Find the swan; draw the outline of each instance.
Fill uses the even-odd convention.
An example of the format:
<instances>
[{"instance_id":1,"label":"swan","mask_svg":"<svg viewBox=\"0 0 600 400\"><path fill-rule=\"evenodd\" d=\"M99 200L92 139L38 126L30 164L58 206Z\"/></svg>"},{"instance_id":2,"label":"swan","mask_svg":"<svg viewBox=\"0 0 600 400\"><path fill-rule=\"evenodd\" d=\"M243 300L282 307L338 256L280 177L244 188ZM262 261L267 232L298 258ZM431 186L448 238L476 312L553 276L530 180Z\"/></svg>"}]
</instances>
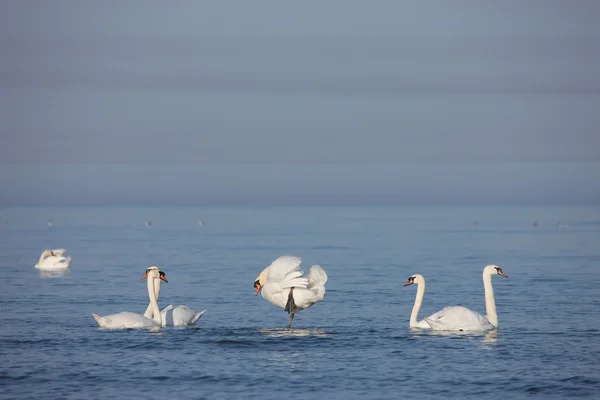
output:
<instances>
[{"instance_id":1,"label":"swan","mask_svg":"<svg viewBox=\"0 0 600 400\"><path fill-rule=\"evenodd\" d=\"M204 310L200 312L196 312L184 305L180 305L175 307L172 304L160 311L161 316L162 326L179 326L194 325L202 316L207 310ZM161 275L161 279L154 280L153 288L155 297L157 302L159 297L161 284L161 280L167 280L164 277L164 272L159 270L159 274ZM152 318L153 316L152 301L151 301L143 315L147 318Z\"/></svg>"},{"instance_id":2,"label":"swan","mask_svg":"<svg viewBox=\"0 0 600 400\"><path fill-rule=\"evenodd\" d=\"M65 257L66 249L57 249L55 250L44 250L41 255L38 262L35 266L35 268L46 270L52 270L65 269L70 267L71 261L71 256Z\"/></svg>"},{"instance_id":3,"label":"swan","mask_svg":"<svg viewBox=\"0 0 600 400\"><path fill-rule=\"evenodd\" d=\"M485 317L480 314L462 306L449 306L421 321L417 321L417 317L423 300L425 289L425 280L422 275L416 274L409 277L407 283L403 286L408 286L414 284L418 286L415 302L411 314L409 326L413 328L421 328L446 331L486 331L493 330L498 328L498 319L492 285L492 275L498 275L508 278L501 268L496 265L487 265L483 270L482 274L484 285L486 305L486 315Z\"/></svg>"},{"instance_id":4,"label":"swan","mask_svg":"<svg viewBox=\"0 0 600 400\"><path fill-rule=\"evenodd\" d=\"M154 294L154 280L163 280L168 282L164 273L161 274L158 267L152 266L146 270L146 272L142 279L148 278L147 286L151 307L154 312L154 317L148 318L139 314L131 312L124 312L108 315L103 317L93 313L92 314L94 318L100 327L116 329L135 328L144 328L161 326L161 316L156 297Z\"/></svg>"},{"instance_id":5,"label":"swan","mask_svg":"<svg viewBox=\"0 0 600 400\"><path fill-rule=\"evenodd\" d=\"M256 279L254 283L254 287L256 291L256 296L260 291L263 297L271 303L278 307L282 308L290 314L289 322L287 328L290 328L296 312L310 307L314 304L323 300L325 293L325 284L328 278L326 272L318 265L314 265L310 268L309 273L306 275L298 268L302 262L302 258L294 256L281 256L264 269Z\"/></svg>"}]
</instances>

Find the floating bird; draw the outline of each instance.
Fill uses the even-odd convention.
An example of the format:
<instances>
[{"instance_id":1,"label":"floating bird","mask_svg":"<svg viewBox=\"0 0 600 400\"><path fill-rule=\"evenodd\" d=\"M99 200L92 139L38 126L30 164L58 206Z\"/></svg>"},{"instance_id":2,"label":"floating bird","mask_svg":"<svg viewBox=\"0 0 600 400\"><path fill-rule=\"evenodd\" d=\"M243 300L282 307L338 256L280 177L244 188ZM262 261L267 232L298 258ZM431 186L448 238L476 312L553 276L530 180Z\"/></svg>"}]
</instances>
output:
<instances>
[{"instance_id":1,"label":"floating bird","mask_svg":"<svg viewBox=\"0 0 600 400\"><path fill-rule=\"evenodd\" d=\"M34 267L43 270L59 270L69 268L71 263L71 256L65 257L66 249L57 249L55 250L44 250L41 255L38 262Z\"/></svg>"},{"instance_id":2,"label":"floating bird","mask_svg":"<svg viewBox=\"0 0 600 400\"><path fill-rule=\"evenodd\" d=\"M407 283L403 286L408 286L414 284L418 287L414 305L411 313L409 325L413 328L431 328L432 330L451 331L488 331L498 328L498 320L492 284L492 276L497 275L509 278L497 265L487 265L483 271L483 278L485 294L486 308L486 315L485 317L467 308L460 306L449 306L421 321L417 321L417 317L422 304L425 291L425 280L422 275L416 274L409 277Z\"/></svg>"},{"instance_id":3,"label":"floating bird","mask_svg":"<svg viewBox=\"0 0 600 400\"><path fill-rule=\"evenodd\" d=\"M179 326L194 325L202 316L207 310L204 310L200 312L196 312L184 305L180 305L175 307L173 305L169 305L161 311L161 322L162 326ZM154 292L156 300L158 302L161 286L161 280L167 281L161 278L162 279L154 280ZM153 317L152 300L146 309L144 316L151 319ZM159 271L160 274L164 277L164 271ZM149 268L157 268L159 267L153 266Z\"/></svg>"},{"instance_id":4,"label":"floating bird","mask_svg":"<svg viewBox=\"0 0 600 400\"><path fill-rule=\"evenodd\" d=\"M128 312L124 312L102 316L92 313L94 318L100 327L116 329L135 328L142 328L157 327L162 325L161 316L156 297L154 293L154 281L159 279L168 282L164 273L161 274L158 267L152 266L146 270L146 272L142 279L148 279L147 286L150 302L153 312L153 318L148 318L138 313Z\"/></svg>"}]
</instances>

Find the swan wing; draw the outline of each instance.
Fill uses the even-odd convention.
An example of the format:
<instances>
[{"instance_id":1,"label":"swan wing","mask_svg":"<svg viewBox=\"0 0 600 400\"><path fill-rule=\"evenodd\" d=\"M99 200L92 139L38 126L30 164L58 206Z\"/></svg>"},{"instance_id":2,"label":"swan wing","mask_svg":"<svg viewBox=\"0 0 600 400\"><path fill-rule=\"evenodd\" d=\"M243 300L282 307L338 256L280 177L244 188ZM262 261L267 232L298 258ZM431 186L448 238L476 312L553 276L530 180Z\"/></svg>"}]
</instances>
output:
<instances>
[{"instance_id":1,"label":"swan wing","mask_svg":"<svg viewBox=\"0 0 600 400\"><path fill-rule=\"evenodd\" d=\"M155 322L150 319L146 318L142 315L131 312L120 312L122 313L113 314L102 317L96 314L92 314L94 318L100 327L114 329L140 328L144 328L158 326Z\"/></svg>"},{"instance_id":2,"label":"swan wing","mask_svg":"<svg viewBox=\"0 0 600 400\"><path fill-rule=\"evenodd\" d=\"M267 282L282 283L291 279L302 276L303 274L299 267L302 262L302 258L294 256L282 256L272 262L268 269L267 278Z\"/></svg>"},{"instance_id":3,"label":"swan wing","mask_svg":"<svg viewBox=\"0 0 600 400\"><path fill-rule=\"evenodd\" d=\"M200 311L202 312L197 312L184 305L181 305L174 308L173 313L173 322L174 326L178 326L193 325L199 320L206 311L206 310Z\"/></svg>"},{"instance_id":4,"label":"swan wing","mask_svg":"<svg viewBox=\"0 0 600 400\"><path fill-rule=\"evenodd\" d=\"M309 289L305 287L293 287L293 298L296 309L304 309L309 307L318 302L323 300L325 292L325 287L320 284ZM267 283L262 289L262 296L271 303L280 308L285 309L287 304L292 287L282 288L280 284L267 282Z\"/></svg>"},{"instance_id":5,"label":"swan wing","mask_svg":"<svg viewBox=\"0 0 600 400\"><path fill-rule=\"evenodd\" d=\"M51 256L46 258L40 263L36 264L35 268L42 269L60 269L69 268L71 261L71 257Z\"/></svg>"},{"instance_id":6,"label":"swan wing","mask_svg":"<svg viewBox=\"0 0 600 400\"><path fill-rule=\"evenodd\" d=\"M275 282L268 282L262 287L261 294L267 301L280 308L284 309L286 305L290 289L288 288L282 288L280 284Z\"/></svg>"},{"instance_id":7,"label":"swan wing","mask_svg":"<svg viewBox=\"0 0 600 400\"><path fill-rule=\"evenodd\" d=\"M451 307L446 307L440 311L426 318L425 321L431 326L432 330L453 331L485 331L494 329L494 326L482 315L467 308L460 306L449 306Z\"/></svg>"}]
</instances>

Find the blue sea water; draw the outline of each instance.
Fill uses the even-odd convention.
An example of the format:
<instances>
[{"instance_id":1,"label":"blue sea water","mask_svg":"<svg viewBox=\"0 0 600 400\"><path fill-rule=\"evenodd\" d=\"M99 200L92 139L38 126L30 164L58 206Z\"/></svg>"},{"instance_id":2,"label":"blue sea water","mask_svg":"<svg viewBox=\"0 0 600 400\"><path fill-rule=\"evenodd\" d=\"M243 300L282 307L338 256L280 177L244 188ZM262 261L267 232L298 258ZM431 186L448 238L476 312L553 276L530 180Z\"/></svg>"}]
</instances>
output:
<instances>
[{"instance_id":1,"label":"blue sea water","mask_svg":"<svg viewBox=\"0 0 600 400\"><path fill-rule=\"evenodd\" d=\"M600 398L600 207L458 207L154 207L0 208L0 267L3 283L0 293L0 397L8 399L168 399L315 399L471 398L475 399ZM485 313L481 270L488 263L499 264L510 279L493 278L501 329L487 334L436 334L409 330L408 321L417 288L402 286L411 274L420 273L428 280L421 318L450 305L461 305ZM303 269L318 263L329 273L325 300L297 314L292 330L286 329L287 314L253 293L253 280L272 260L285 253L304 257ZM90 313L103 315L123 311L144 312L148 300L143 272L153 263L165 270L169 283L162 286L160 305L184 304L196 310L208 310L195 327L142 330L106 330L98 328ZM33 267L44 248L65 248L73 258L70 273L46 276Z\"/></svg>"}]
</instances>

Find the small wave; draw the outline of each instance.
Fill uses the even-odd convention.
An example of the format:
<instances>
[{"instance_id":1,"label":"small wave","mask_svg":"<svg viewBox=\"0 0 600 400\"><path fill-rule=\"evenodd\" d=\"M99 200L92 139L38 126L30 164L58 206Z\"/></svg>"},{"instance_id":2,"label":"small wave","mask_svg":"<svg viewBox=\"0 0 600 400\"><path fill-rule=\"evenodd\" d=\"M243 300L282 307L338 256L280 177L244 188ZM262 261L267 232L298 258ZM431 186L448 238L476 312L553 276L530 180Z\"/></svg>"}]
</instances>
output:
<instances>
[{"instance_id":1,"label":"small wave","mask_svg":"<svg viewBox=\"0 0 600 400\"><path fill-rule=\"evenodd\" d=\"M599 381L593 379L588 377L580 376L574 376L570 377L559 380L560 382L571 383L586 385L595 385L599 383Z\"/></svg>"},{"instance_id":2,"label":"small wave","mask_svg":"<svg viewBox=\"0 0 600 400\"><path fill-rule=\"evenodd\" d=\"M327 337L331 333L324 329L318 328L307 329L297 328L288 329L284 328L264 328L257 331L261 334L270 337Z\"/></svg>"},{"instance_id":3,"label":"small wave","mask_svg":"<svg viewBox=\"0 0 600 400\"><path fill-rule=\"evenodd\" d=\"M222 339L224 340L218 340L216 343L220 345L226 346L241 347L249 347L254 346L254 343L250 341L244 340Z\"/></svg>"}]
</instances>

